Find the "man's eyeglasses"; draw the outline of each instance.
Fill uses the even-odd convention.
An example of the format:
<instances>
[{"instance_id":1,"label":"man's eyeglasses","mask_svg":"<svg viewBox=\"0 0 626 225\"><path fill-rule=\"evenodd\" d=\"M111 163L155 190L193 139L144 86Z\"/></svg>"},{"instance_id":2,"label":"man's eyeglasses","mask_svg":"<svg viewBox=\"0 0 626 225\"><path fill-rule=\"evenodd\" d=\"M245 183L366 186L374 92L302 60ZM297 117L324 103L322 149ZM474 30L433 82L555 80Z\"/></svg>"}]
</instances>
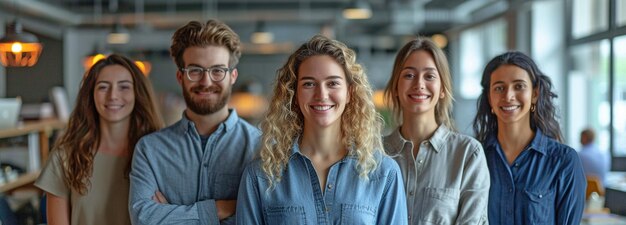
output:
<instances>
[{"instance_id":1,"label":"man's eyeglasses","mask_svg":"<svg viewBox=\"0 0 626 225\"><path fill-rule=\"evenodd\" d=\"M186 73L187 79L193 82L196 82L202 80L207 71L209 74L209 76L212 81L217 82L222 81L225 77L227 73L232 70L230 68L220 67L216 67L204 68L196 66L187 66L189 67L179 69L184 72Z\"/></svg>"}]
</instances>

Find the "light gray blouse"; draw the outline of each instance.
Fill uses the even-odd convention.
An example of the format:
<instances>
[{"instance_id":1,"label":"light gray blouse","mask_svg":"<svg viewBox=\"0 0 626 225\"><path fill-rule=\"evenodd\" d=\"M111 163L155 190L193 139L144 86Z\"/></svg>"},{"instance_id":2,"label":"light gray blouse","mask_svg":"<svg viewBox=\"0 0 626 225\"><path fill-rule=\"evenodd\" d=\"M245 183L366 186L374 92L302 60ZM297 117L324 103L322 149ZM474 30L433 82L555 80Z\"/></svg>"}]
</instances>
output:
<instances>
[{"instance_id":1,"label":"light gray blouse","mask_svg":"<svg viewBox=\"0 0 626 225\"><path fill-rule=\"evenodd\" d=\"M487 215L488 198L490 183L489 172L482 146L478 141L468 136L454 132L441 124L431 138L418 144L419 151L417 157L413 158L414 143L403 138L399 128L384 138L385 152L399 164L402 174L406 191L409 221L409 225L428 224L488 224Z\"/></svg>"}]
</instances>

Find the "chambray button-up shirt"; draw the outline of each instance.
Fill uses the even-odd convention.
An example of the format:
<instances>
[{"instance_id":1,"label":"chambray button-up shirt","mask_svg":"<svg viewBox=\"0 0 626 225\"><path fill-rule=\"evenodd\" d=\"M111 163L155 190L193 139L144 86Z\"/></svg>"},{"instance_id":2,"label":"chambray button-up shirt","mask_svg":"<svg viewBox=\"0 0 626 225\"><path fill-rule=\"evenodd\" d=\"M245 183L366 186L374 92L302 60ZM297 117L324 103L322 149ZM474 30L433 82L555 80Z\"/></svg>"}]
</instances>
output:
<instances>
[{"instance_id":1,"label":"chambray button-up shirt","mask_svg":"<svg viewBox=\"0 0 626 225\"><path fill-rule=\"evenodd\" d=\"M579 159L575 150L544 135L538 128L535 136L531 142L514 161L512 165L509 164L497 139L496 134L491 135L484 145L491 179L491 186L489 198L489 221L491 225L537 225L541 224L562 225L578 225L581 220L585 202L586 179Z\"/></svg>"},{"instance_id":2,"label":"chambray button-up shirt","mask_svg":"<svg viewBox=\"0 0 626 225\"><path fill-rule=\"evenodd\" d=\"M369 181L361 178L356 167L358 161L356 157L349 155L330 167L324 192L322 192L316 172L310 160L300 152L297 142L293 147L288 163L279 182L274 182L274 186L270 190L267 177L261 168L261 160L256 160L247 166L242 177L237 208L237 224L244 225L266 224L271 225L297 225L308 224L315 225L344 224L349 225L360 224L407 225L406 204L400 171L396 163L388 157L377 154L379 164L377 168L369 174Z\"/></svg>"},{"instance_id":3,"label":"chambray button-up shirt","mask_svg":"<svg viewBox=\"0 0 626 225\"><path fill-rule=\"evenodd\" d=\"M402 172L407 197L409 221L409 225L428 224L487 224L487 207L489 188L489 173L481 144L471 137L450 131L446 126L440 125L431 138L420 143L418 155L414 158L413 153L414 143L403 138L398 128L392 133L384 138L386 152L399 164Z\"/></svg>"},{"instance_id":4,"label":"chambray button-up shirt","mask_svg":"<svg viewBox=\"0 0 626 225\"><path fill-rule=\"evenodd\" d=\"M130 177L130 193L129 208L133 224L221 224L218 220L215 200L232 200L237 199L237 192L239 183L245 164L251 161L257 150L261 131L239 118L235 110L230 110L230 115L208 138L206 144L202 146L200 137L193 122L187 119L184 114L181 120L171 126L143 137L137 144L135 149ZM163 193L169 204L160 204L151 199L157 190ZM234 217L230 217L222 221L222 224L234 224Z\"/></svg>"}]
</instances>

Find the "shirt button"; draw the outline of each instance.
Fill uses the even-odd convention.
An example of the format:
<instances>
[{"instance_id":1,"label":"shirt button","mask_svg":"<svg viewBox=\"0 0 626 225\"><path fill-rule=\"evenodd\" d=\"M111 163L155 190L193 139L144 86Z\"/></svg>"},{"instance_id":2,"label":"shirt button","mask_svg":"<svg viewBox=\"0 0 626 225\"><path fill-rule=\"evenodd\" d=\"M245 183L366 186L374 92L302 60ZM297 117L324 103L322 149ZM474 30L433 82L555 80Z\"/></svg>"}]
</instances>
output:
<instances>
[{"instance_id":1,"label":"shirt button","mask_svg":"<svg viewBox=\"0 0 626 225\"><path fill-rule=\"evenodd\" d=\"M421 145L426 146L427 145L427 141L423 141L421 144Z\"/></svg>"},{"instance_id":2,"label":"shirt button","mask_svg":"<svg viewBox=\"0 0 626 225\"><path fill-rule=\"evenodd\" d=\"M511 188L510 187L509 192L513 192L513 189Z\"/></svg>"},{"instance_id":3,"label":"shirt button","mask_svg":"<svg viewBox=\"0 0 626 225\"><path fill-rule=\"evenodd\" d=\"M333 188L333 185L332 184L328 184L327 187L329 190Z\"/></svg>"},{"instance_id":4,"label":"shirt button","mask_svg":"<svg viewBox=\"0 0 626 225\"><path fill-rule=\"evenodd\" d=\"M414 191L410 191L409 194L411 196L415 195L414 194Z\"/></svg>"},{"instance_id":5,"label":"shirt button","mask_svg":"<svg viewBox=\"0 0 626 225\"><path fill-rule=\"evenodd\" d=\"M411 216L408 216L408 220L411 220Z\"/></svg>"},{"instance_id":6,"label":"shirt button","mask_svg":"<svg viewBox=\"0 0 626 225\"><path fill-rule=\"evenodd\" d=\"M537 197L542 198L542 195L541 194Z\"/></svg>"},{"instance_id":7,"label":"shirt button","mask_svg":"<svg viewBox=\"0 0 626 225\"><path fill-rule=\"evenodd\" d=\"M419 164L423 163L423 160L419 160L418 163L421 163Z\"/></svg>"},{"instance_id":8,"label":"shirt button","mask_svg":"<svg viewBox=\"0 0 626 225\"><path fill-rule=\"evenodd\" d=\"M204 163L203 166L206 168L209 166L208 163Z\"/></svg>"}]
</instances>

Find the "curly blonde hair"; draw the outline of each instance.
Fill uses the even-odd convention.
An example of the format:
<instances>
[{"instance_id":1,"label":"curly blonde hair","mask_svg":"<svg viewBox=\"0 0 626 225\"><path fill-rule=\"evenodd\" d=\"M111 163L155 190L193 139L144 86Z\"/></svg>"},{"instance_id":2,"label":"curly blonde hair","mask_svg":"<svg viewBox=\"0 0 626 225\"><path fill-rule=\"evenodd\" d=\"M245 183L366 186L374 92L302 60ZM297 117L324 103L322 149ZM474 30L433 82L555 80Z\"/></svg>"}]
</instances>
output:
<instances>
[{"instance_id":1,"label":"curly blonde hair","mask_svg":"<svg viewBox=\"0 0 626 225\"><path fill-rule=\"evenodd\" d=\"M332 57L344 70L350 93L350 101L347 105L341 117L341 139L346 148L350 150L349 154L358 157L357 167L361 177L367 179L369 173L377 167L378 163L374 156L377 151L383 154L381 136L382 117L376 112L372 99L372 90L362 66L356 62L356 54L344 44L338 41L329 39L320 35L316 35L297 49L288 59L285 65L279 69L276 77L274 90L267 115L260 125L263 132L260 154L263 170L270 180L270 184L275 181L279 182L281 178L281 172L287 165L293 142L302 136L304 119L302 113L296 103L296 92L299 66L310 57L323 55Z\"/></svg>"},{"instance_id":2,"label":"curly blonde hair","mask_svg":"<svg viewBox=\"0 0 626 225\"><path fill-rule=\"evenodd\" d=\"M387 106L392 109L395 125L402 125L402 109L398 97L398 92L397 87L401 72L408 57L414 52L421 50L430 54L434 61L438 72L440 76L443 90L445 94L445 98L439 100L435 107L435 118L438 125L443 124L451 130L455 130L453 119L451 117L452 108L454 99L452 90L451 77L448 61L444 52L430 39L423 37L419 37L404 45L399 51L396 56L391 76L385 89L384 96Z\"/></svg>"}]
</instances>

